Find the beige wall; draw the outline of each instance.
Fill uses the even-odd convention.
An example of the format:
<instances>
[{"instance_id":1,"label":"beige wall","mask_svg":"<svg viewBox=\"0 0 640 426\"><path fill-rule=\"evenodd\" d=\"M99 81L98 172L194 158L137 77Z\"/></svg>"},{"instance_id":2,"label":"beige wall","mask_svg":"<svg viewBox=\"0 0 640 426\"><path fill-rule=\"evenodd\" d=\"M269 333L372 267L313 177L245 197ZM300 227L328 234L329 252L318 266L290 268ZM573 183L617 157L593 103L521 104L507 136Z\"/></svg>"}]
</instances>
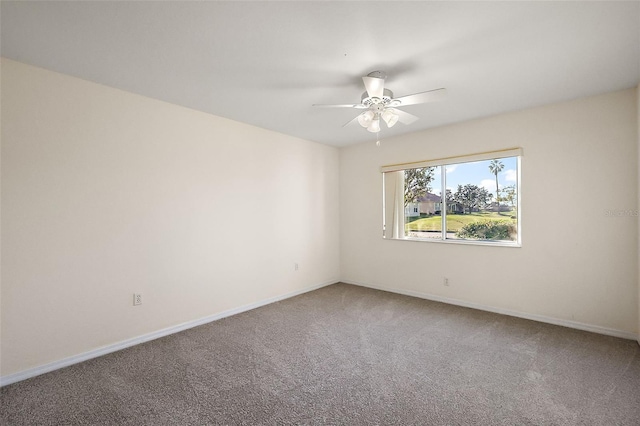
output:
<instances>
[{"instance_id":1,"label":"beige wall","mask_svg":"<svg viewBox=\"0 0 640 426\"><path fill-rule=\"evenodd\" d=\"M637 118L637 124L638 150L639 154L638 161L638 170L639 192L640 190L640 85L636 88L637 110L636 108ZM638 293L638 332L637 339L640 344L640 272L639 270ZM638 241L640 250L640 226L639 229L639 236ZM640 193L639 198L638 210L640 213ZM640 215L639 220L640 222Z\"/></svg>"},{"instance_id":2,"label":"beige wall","mask_svg":"<svg viewBox=\"0 0 640 426\"><path fill-rule=\"evenodd\" d=\"M374 141L341 150L341 276L344 281L484 307L499 311L521 313L535 318L586 325L594 329L626 336L635 336L638 330L638 219L630 215L607 217L605 210L634 210L638 204L638 155L636 99L635 88L605 95L457 124L386 140L377 148ZM522 146L522 248L516 248L385 240L381 238L382 206L380 169L382 165L461 155ZM443 286L444 276L449 278L450 287ZM560 210L559 219L553 220L554 210Z\"/></svg>"},{"instance_id":3,"label":"beige wall","mask_svg":"<svg viewBox=\"0 0 640 426\"><path fill-rule=\"evenodd\" d=\"M2 64L2 275L1 312L2 334L1 375L5 376L117 342L263 300L339 280L339 152L335 149L3 59ZM132 293L142 292L144 305L132 307Z\"/></svg>"},{"instance_id":4,"label":"beige wall","mask_svg":"<svg viewBox=\"0 0 640 426\"><path fill-rule=\"evenodd\" d=\"M639 331L638 221L630 216L605 216L605 210L627 210L639 206L640 95L631 90L449 126L383 141L379 149L373 142L339 150L331 148L2 59L2 157L2 259L0 303L0 375L5 376L210 315L338 280L409 292L633 334ZM521 249L384 241L381 237L381 165L393 163L466 154L517 146L524 147L522 179L523 245ZM549 206L567 205L563 226L549 222ZM143 292L144 305L132 307L132 293ZM442 286L442 276L449 277L450 287ZM246 208L259 205L259 213Z\"/></svg>"}]
</instances>

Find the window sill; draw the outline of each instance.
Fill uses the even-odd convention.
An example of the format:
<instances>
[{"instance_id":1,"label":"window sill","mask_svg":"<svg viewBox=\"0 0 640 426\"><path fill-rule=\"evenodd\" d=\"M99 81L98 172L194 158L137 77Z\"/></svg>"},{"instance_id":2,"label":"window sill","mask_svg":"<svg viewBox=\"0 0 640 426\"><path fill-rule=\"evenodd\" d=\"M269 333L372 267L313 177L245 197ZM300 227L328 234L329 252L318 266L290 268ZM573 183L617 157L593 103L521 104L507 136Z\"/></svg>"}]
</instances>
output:
<instances>
[{"instance_id":1,"label":"window sill","mask_svg":"<svg viewBox=\"0 0 640 426\"><path fill-rule=\"evenodd\" d=\"M506 247L519 248L522 246L520 242L495 241L483 240L475 240L453 239L440 239L430 238L408 237L402 238L383 238L387 240L403 241L450 244L469 245L485 246Z\"/></svg>"}]
</instances>

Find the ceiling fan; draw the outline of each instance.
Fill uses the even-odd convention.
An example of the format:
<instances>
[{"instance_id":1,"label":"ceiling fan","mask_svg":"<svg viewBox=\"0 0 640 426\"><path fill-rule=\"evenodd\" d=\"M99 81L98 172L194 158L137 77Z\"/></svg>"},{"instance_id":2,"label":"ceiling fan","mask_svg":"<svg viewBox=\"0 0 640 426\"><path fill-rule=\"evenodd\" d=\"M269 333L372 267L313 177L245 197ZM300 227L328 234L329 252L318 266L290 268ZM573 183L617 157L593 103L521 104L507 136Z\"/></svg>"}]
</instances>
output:
<instances>
[{"instance_id":1,"label":"ceiling fan","mask_svg":"<svg viewBox=\"0 0 640 426\"><path fill-rule=\"evenodd\" d=\"M380 118L384 121L389 128L395 125L398 121L408 125L419 119L419 118L397 108L405 106L443 100L446 96L446 88L441 88L395 98L392 91L384 87L384 81L386 77L386 73L382 71L373 71L366 76L362 77L366 90L362 95L360 104L349 104L335 105L313 104L317 107L338 108L353 108L366 110L347 123L343 127L357 122L371 133L380 133Z\"/></svg>"}]
</instances>

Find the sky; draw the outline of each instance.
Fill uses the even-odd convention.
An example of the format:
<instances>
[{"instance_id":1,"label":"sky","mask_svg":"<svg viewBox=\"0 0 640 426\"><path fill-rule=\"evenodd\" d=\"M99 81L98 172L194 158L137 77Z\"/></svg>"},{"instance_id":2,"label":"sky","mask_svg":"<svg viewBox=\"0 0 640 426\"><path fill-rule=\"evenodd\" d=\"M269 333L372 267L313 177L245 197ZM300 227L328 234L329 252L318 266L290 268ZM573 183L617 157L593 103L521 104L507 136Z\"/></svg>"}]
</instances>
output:
<instances>
[{"instance_id":1,"label":"sky","mask_svg":"<svg viewBox=\"0 0 640 426\"><path fill-rule=\"evenodd\" d=\"M496 188L495 183L495 175L489 171L489 165L491 160L472 162L445 166L447 171L446 182L446 187L455 193L458 185L473 184L487 189L495 197ZM516 184L517 172L517 157L498 159L504 164L504 168L498 175L499 188L501 189L510 185ZM432 190L431 192L440 195L441 191L441 177L440 166L434 171L434 179L431 184Z\"/></svg>"}]
</instances>

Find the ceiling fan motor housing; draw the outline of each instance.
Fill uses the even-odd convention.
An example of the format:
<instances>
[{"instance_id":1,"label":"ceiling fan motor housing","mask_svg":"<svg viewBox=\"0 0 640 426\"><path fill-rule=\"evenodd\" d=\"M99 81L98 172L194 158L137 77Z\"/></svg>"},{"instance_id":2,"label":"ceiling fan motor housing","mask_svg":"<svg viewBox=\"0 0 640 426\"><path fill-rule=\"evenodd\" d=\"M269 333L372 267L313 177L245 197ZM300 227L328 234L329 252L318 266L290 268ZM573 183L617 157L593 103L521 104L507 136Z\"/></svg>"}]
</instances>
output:
<instances>
[{"instance_id":1,"label":"ceiling fan motor housing","mask_svg":"<svg viewBox=\"0 0 640 426\"><path fill-rule=\"evenodd\" d=\"M385 72L383 71L373 71L366 75L369 77L377 78L382 79L386 79L387 76Z\"/></svg>"},{"instance_id":2,"label":"ceiling fan motor housing","mask_svg":"<svg viewBox=\"0 0 640 426\"><path fill-rule=\"evenodd\" d=\"M388 89L384 89L382 98L374 97L370 97L366 91L362 94L361 99L361 103L366 106L369 107L377 104L381 104L385 106L390 103L393 98L393 92Z\"/></svg>"}]
</instances>

